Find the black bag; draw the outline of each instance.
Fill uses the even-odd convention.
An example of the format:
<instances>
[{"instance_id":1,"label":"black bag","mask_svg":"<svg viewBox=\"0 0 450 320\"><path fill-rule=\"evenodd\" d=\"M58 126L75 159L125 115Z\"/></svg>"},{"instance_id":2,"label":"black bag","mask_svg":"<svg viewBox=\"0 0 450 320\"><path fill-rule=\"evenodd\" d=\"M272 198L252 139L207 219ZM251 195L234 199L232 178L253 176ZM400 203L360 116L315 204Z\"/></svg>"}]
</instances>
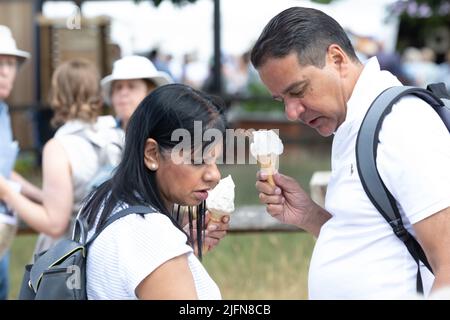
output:
<instances>
[{"instance_id":1,"label":"black bag","mask_svg":"<svg viewBox=\"0 0 450 320\"><path fill-rule=\"evenodd\" d=\"M392 107L398 100L407 95L414 95L422 99L426 102L437 112L450 132L450 96L443 83L429 84L426 90L422 88L405 86L391 87L382 92L372 103L364 118L357 137L356 148L356 156L357 166L362 185L370 200L377 209L391 226L395 234L406 246L408 250L418 265L418 269L416 282L417 292L423 293L423 288L420 271L420 260L432 272L431 267L422 248L415 238L406 230L403 223L394 197L386 187L381 178L377 169L376 162L378 139L380 129L385 116L390 113Z\"/></svg>"},{"instance_id":2,"label":"black bag","mask_svg":"<svg viewBox=\"0 0 450 320\"><path fill-rule=\"evenodd\" d=\"M86 243L87 233L87 229L83 221L78 218L76 220L72 239L63 239L47 250L37 256L34 263L26 266L19 295L19 300L87 300L86 285L86 259L89 247L98 235L108 226L115 221L129 214L147 214L155 212L153 208L142 206L132 206L118 212L108 219L103 227L92 236L90 240Z\"/></svg>"}]
</instances>

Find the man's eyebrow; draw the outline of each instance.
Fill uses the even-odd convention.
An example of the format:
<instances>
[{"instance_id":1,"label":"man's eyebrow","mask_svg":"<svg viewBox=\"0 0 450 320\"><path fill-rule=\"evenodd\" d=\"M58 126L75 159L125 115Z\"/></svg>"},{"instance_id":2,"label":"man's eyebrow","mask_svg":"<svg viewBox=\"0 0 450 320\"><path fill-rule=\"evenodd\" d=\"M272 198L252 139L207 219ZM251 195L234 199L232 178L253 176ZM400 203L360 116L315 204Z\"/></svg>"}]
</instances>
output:
<instances>
[{"instance_id":1,"label":"man's eyebrow","mask_svg":"<svg viewBox=\"0 0 450 320\"><path fill-rule=\"evenodd\" d=\"M309 81L307 80L303 80L295 82L290 85L284 90L282 91L284 92L281 93L286 94L293 89L299 86L300 85L304 85L308 84Z\"/></svg>"}]
</instances>

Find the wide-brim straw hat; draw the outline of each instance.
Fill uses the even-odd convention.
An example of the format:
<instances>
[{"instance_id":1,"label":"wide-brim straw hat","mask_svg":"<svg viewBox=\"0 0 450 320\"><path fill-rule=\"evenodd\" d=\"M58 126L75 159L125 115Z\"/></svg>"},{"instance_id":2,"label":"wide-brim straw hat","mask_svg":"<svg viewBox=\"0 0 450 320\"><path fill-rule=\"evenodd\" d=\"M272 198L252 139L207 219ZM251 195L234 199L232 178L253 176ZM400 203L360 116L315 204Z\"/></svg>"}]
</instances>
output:
<instances>
[{"instance_id":1,"label":"wide-brim straw hat","mask_svg":"<svg viewBox=\"0 0 450 320\"><path fill-rule=\"evenodd\" d=\"M112 82L116 80L146 79L154 82L156 86L160 86L174 82L168 73L162 71L158 71L152 62L147 58L140 56L136 56L127 56L114 62L112 73L101 80L101 85L103 90L105 102L110 104L111 86Z\"/></svg>"},{"instance_id":2,"label":"wide-brim straw hat","mask_svg":"<svg viewBox=\"0 0 450 320\"><path fill-rule=\"evenodd\" d=\"M27 51L19 50L17 47L16 42L13 37L11 31L7 26L1 25L0 26L0 55L8 55L17 57L19 62L21 63L25 61L26 59L30 58L30 53L26 52Z\"/></svg>"}]
</instances>

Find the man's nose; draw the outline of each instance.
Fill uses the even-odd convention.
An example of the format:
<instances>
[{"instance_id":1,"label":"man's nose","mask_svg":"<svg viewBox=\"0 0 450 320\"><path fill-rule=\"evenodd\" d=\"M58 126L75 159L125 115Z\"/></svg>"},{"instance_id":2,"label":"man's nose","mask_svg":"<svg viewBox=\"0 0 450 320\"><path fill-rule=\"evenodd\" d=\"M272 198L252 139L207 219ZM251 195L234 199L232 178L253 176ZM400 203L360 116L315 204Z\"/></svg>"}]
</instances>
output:
<instances>
[{"instance_id":1,"label":"man's nose","mask_svg":"<svg viewBox=\"0 0 450 320\"><path fill-rule=\"evenodd\" d=\"M288 119L292 121L298 120L300 116L305 110L304 106L303 106L299 100L300 99L285 99L285 113Z\"/></svg>"}]
</instances>

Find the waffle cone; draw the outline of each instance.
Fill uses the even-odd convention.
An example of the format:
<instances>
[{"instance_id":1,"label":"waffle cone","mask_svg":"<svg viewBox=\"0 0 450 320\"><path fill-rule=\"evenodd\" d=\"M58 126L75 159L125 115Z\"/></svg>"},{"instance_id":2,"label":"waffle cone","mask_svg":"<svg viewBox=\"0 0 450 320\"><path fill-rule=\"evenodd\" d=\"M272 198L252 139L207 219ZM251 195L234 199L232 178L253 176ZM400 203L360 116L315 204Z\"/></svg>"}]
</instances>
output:
<instances>
[{"instance_id":1,"label":"waffle cone","mask_svg":"<svg viewBox=\"0 0 450 320\"><path fill-rule=\"evenodd\" d=\"M273 174L274 174L276 170L275 165L275 161L273 161L272 157L268 156L261 156L259 157L258 158L258 162L262 171L267 174L267 179L268 183L272 186L275 186L275 183L273 179Z\"/></svg>"},{"instance_id":2,"label":"waffle cone","mask_svg":"<svg viewBox=\"0 0 450 320\"><path fill-rule=\"evenodd\" d=\"M209 209L210 215L210 220L214 222L220 223L221 221L222 215L223 217L224 213L212 210Z\"/></svg>"}]
</instances>

